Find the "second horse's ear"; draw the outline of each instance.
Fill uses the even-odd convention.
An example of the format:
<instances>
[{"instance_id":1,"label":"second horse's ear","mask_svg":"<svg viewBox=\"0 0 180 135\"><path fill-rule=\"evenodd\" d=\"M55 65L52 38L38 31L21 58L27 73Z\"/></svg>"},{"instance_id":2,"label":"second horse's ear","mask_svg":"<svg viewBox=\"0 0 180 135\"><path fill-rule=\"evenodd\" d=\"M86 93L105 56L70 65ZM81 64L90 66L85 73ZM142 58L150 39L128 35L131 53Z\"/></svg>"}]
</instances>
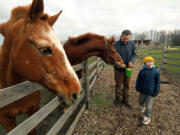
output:
<instances>
[{"instance_id":1,"label":"second horse's ear","mask_svg":"<svg viewBox=\"0 0 180 135\"><path fill-rule=\"evenodd\" d=\"M5 35L7 26L5 25L8 23L3 23L1 24L0 25L0 35L1 33L4 37Z\"/></svg>"},{"instance_id":2,"label":"second horse's ear","mask_svg":"<svg viewBox=\"0 0 180 135\"><path fill-rule=\"evenodd\" d=\"M55 15L49 17L48 20L49 25L53 26L54 24L57 20L59 16L62 12L62 10L60 10L60 12Z\"/></svg>"},{"instance_id":3,"label":"second horse's ear","mask_svg":"<svg viewBox=\"0 0 180 135\"><path fill-rule=\"evenodd\" d=\"M110 37L112 38L108 39L111 45L112 44L114 44L112 43L116 40L115 39L114 37Z\"/></svg>"},{"instance_id":4,"label":"second horse's ear","mask_svg":"<svg viewBox=\"0 0 180 135\"><path fill-rule=\"evenodd\" d=\"M44 5L43 0L33 0L32 4L30 8L29 15L29 17L32 22L41 17L44 11Z\"/></svg>"}]
</instances>

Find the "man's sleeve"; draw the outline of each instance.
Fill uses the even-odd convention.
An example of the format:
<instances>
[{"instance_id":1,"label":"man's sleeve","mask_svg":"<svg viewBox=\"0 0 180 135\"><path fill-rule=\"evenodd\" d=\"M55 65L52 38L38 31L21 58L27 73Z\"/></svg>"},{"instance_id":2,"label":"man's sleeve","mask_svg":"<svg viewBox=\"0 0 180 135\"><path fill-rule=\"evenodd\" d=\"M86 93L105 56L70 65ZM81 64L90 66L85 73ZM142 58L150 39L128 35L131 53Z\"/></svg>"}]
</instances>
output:
<instances>
[{"instance_id":1,"label":"man's sleeve","mask_svg":"<svg viewBox=\"0 0 180 135\"><path fill-rule=\"evenodd\" d=\"M115 41L113 44L113 45L115 49L118 53L120 57L121 58L122 58L118 51L118 41Z\"/></svg>"},{"instance_id":2,"label":"man's sleeve","mask_svg":"<svg viewBox=\"0 0 180 135\"><path fill-rule=\"evenodd\" d=\"M133 47L132 52L132 56L130 61L133 63L134 63L136 56L136 51L135 44L136 43L132 42Z\"/></svg>"}]
</instances>

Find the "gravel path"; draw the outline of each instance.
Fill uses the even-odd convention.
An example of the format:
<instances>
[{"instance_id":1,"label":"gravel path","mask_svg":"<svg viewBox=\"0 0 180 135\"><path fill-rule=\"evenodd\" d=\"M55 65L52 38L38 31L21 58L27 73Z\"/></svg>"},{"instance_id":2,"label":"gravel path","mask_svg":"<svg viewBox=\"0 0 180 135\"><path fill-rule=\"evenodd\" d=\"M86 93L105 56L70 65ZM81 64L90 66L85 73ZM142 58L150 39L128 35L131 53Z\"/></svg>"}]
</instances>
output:
<instances>
[{"instance_id":1,"label":"gravel path","mask_svg":"<svg viewBox=\"0 0 180 135\"><path fill-rule=\"evenodd\" d=\"M115 85L114 78L114 72L112 66L107 66L101 73L94 86L93 91L93 95L91 101L91 109L84 112L75 130L74 135L146 135L180 135L180 81L172 77L166 73L161 73L161 80L164 81L170 82L170 84L161 84L161 88L159 96L155 99L153 107L152 116L152 120L150 124L146 126L140 124L140 117L138 111L138 94L135 90L135 83L138 73L142 66L141 61L137 61L134 68L131 86L130 95L130 102L133 106L133 109L129 109L124 106L120 108L114 106L113 102L114 96L114 89Z\"/></svg>"}]
</instances>

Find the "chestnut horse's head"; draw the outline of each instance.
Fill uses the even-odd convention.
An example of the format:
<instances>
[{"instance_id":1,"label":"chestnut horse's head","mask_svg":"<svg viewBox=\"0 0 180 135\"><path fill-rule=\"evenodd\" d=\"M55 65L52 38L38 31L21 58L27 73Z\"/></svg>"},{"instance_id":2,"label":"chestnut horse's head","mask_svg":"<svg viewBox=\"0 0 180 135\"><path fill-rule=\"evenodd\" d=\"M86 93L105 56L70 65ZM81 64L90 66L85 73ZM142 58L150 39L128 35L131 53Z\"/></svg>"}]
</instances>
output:
<instances>
[{"instance_id":1,"label":"chestnut horse's head","mask_svg":"<svg viewBox=\"0 0 180 135\"><path fill-rule=\"evenodd\" d=\"M114 37L112 37L108 39L105 38L104 40L106 48L104 54L103 52L104 56L103 55L104 59L107 63L111 63L112 64L121 66L121 65L123 62L122 58L120 56L114 47L113 43L114 43L115 40Z\"/></svg>"},{"instance_id":2,"label":"chestnut horse's head","mask_svg":"<svg viewBox=\"0 0 180 135\"><path fill-rule=\"evenodd\" d=\"M59 40L54 31L52 27L61 12L54 16L49 16L43 12L43 8L44 10L43 0L33 0L31 6L15 8L12 12L11 16L11 20L1 25L0 26L0 32L4 35L5 39L3 45L4 46L11 46L9 53L9 59L13 73L16 73L17 76L31 81L40 83L41 84L64 99L67 105L71 104L79 97L81 86L80 88L80 83L77 77L68 60L62 45Z\"/></svg>"},{"instance_id":3,"label":"chestnut horse's head","mask_svg":"<svg viewBox=\"0 0 180 135\"><path fill-rule=\"evenodd\" d=\"M73 64L76 63L76 64L91 56L98 56L102 58L106 63L108 63L120 66L123 62L117 51L115 49L113 44L115 40L113 37L109 39L101 35L93 33L88 33L75 37L69 37L68 41L64 44L64 48L70 60ZM82 53L79 53L80 52Z\"/></svg>"}]
</instances>

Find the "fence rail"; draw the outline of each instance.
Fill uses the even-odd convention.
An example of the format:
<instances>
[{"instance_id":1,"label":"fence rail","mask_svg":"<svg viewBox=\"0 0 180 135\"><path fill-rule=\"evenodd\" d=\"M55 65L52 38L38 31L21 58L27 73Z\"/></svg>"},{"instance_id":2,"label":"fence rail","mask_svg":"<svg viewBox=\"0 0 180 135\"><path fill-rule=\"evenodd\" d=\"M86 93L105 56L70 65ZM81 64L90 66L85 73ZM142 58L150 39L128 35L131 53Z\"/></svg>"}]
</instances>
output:
<instances>
[{"instance_id":1,"label":"fence rail","mask_svg":"<svg viewBox=\"0 0 180 135\"><path fill-rule=\"evenodd\" d=\"M63 126L68 119L72 114L79 104L83 99L85 97L85 93L84 90L77 102L70 107L68 109L66 112L67 113L64 113L61 117L49 131L47 134L48 135L54 135L58 133L63 127Z\"/></svg>"},{"instance_id":2,"label":"fence rail","mask_svg":"<svg viewBox=\"0 0 180 135\"><path fill-rule=\"evenodd\" d=\"M180 53L180 51L167 51L164 53Z\"/></svg>"},{"instance_id":3,"label":"fence rail","mask_svg":"<svg viewBox=\"0 0 180 135\"><path fill-rule=\"evenodd\" d=\"M167 63L163 63L165 64L177 67L180 67L180 65L178 65L166 62Z\"/></svg>"},{"instance_id":4,"label":"fence rail","mask_svg":"<svg viewBox=\"0 0 180 135\"><path fill-rule=\"evenodd\" d=\"M165 70L166 70L173 73L178 74L180 75L180 72L175 71L171 69L165 68Z\"/></svg>"},{"instance_id":5,"label":"fence rail","mask_svg":"<svg viewBox=\"0 0 180 135\"><path fill-rule=\"evenodd\" d=\"M0 108L1 108L22 98L44 87L42 87L42 86L36 83L32 83L32 82L27 81L20 84L17 84L17 85L6 88L0 90Z\"/></svg>"},{"instance_id":6,"label":"fence rail","mask_svg":"<svg viewBox=\"0 0 180 135\"><path fill-rule=\"evenodd\" d=\"M180 60L180 58L167 57L165 57L165 59L176 60Z\"/></svg>"},{"instance_id":7,"label":"fence rail","mask_svg":"<svg viewBox=\"0 0 180 135\"><path fill-rule=\"evenodd\" d=\"M66 122L73 113L77 108L81 102L85 99L85 104L84 102L82 106L74 121L71 125L66 134L68 134L68 135L72 133L76 125L78 120L82 114L85 109L85 108L89 109L90 95L90 91L92 88L98 76L99 72L103 67L103 65L102 65L104 62L98 58L97 59L94 63L88 64L88 59L86 60L81 64L79 64L72 67L76 71L82 70L83 72L83 76L80 80L81 84L83 87L83 89L79 99L78 98L77 102L70 106L67 110L57 121L53 126L48 132L47 135L54 135L58 133L63 127ZM48 116L51 112L55 110L61 103L58 97L57 96L54 98L47 104L37 112L17 126L17 127L10 131L7 135L17 135L21 134L26 135ZM32 83L32 82L27 81L20 84L19 84L3 89L0 90L0 108L1 108L22 98L40 89L44 88L44 87L36 83ZM91 70L93 71L89 74L90 69ZM91 82L90 84L90 80L92 80Z\"/></svg>"},{"instance_id":8,"label":"fence rail","mask_svg":"<svg viewBox=\"0 0 180 135\"><path fill-rule=\"evenodd\" d=\"M161 55L163 54L161 53L153 53L149 52L149 54Z\"/></svg>"},{"instance_id":9,"label":"fence rail","mask_svg":"<svg viewBox=\"0 0 180 135\"><path fill-rule=\"evenodd\" d=\"M55 97L53 100L46 105L33 115L19 125L14 129L7 134L10 135L26 135L28 133L34 128L46 117L57 107L58 107L59 104L60 106L60 99L59 101L58 97Z\"/></svg>"}]
</instances>

